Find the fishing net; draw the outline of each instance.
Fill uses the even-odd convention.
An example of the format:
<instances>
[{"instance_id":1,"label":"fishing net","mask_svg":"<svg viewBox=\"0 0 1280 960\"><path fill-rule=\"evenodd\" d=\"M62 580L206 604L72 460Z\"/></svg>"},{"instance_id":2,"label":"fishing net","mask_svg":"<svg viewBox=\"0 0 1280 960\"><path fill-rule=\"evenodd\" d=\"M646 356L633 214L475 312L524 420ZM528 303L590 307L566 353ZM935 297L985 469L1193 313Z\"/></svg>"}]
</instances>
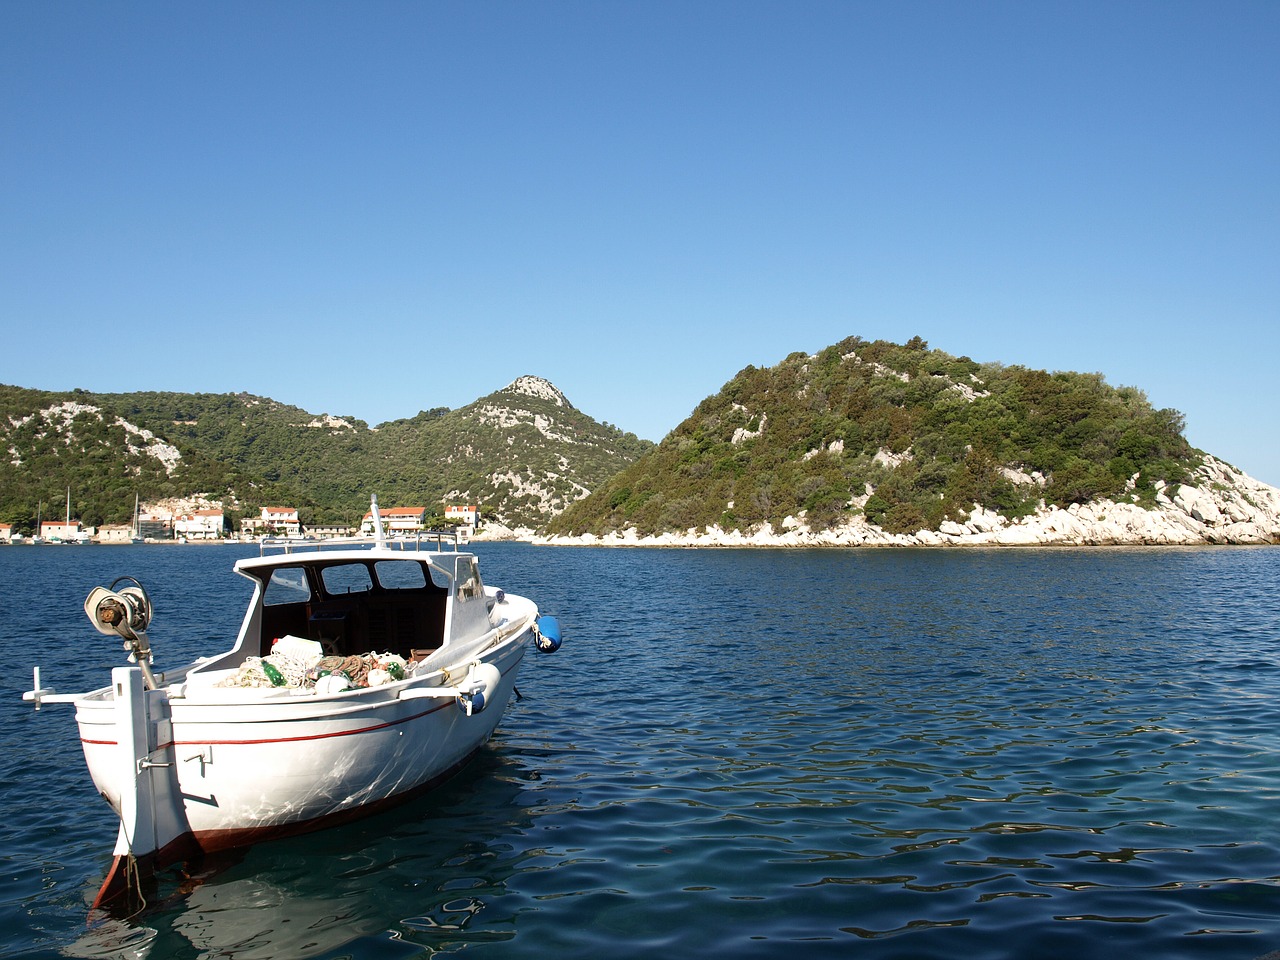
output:
<instances>
[{"instance_id":1,"label":"fishing net","mask_svg":"<svg viewBox=\"0 0 1280 960\"><path fill-rule=\"evenodd\" d=\"M407 671L406 661L398 655L390 653L371 653L347 656L327 656L314 660L292 656L286 653L275 652L265 657L250 657L232 674L217 682L216 687L255 688L282 687L303 690L314 689L320 679L330 676L343 676L352 688L374 686L405 678Z\"/></svg>"}]
</instances>

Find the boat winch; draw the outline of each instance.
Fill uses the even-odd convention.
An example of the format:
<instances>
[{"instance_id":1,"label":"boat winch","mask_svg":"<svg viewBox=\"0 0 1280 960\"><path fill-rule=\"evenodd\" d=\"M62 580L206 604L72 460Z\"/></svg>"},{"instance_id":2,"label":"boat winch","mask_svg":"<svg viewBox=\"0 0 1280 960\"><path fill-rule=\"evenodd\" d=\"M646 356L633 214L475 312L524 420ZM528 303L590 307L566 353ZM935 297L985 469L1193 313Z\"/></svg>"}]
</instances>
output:
<instances>
[{"instance_id":1,"label":"boat winch","mask_svg":"<svg viewBox=\"0 0 1280 960\"><path fill-rule=\"evenodd\" d=\"M476 661L471 664L467 677L456 685L458 706L469 717L482 711L501 680L501 673L495 665Z\"/></svg>"},{"instance_id":2,"label":"boat winch","mask_svg":"<svg viewBox=\"0 0 1280 960\"><path fill-rule=\"evenodd\" d=\"M107 636L117 636L123 639L123 649L129 653L128 661L137 663L142 670L148 690L157 688L150 667L153 657L147 631L153 615L153 604L143 585L133 577L125 576L116 579L109 587L95 587L89 594L84 604L85 613L98 631ZM132 584L117 589L125 580Z\"/></svg>"}]
</instances>

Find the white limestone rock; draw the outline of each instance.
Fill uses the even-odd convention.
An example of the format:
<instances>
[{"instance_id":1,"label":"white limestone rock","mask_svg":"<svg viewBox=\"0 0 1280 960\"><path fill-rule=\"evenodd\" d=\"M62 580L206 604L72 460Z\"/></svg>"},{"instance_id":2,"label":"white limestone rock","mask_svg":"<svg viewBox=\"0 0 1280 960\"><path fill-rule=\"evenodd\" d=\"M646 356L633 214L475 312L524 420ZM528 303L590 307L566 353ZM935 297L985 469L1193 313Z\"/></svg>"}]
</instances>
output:
<instances>
[{"instance_id":1,"label":"white limestone rock","mask_svg":"<svg viewBox=\"0 0 1280 960\"><path fill-rule=\"evenodd\" d=\"M1126 499L1119 502L1106 500L1063 508L1042 505L1033 515L1012 522L976 503L965 522L945 520L936 531L920 531L910 534L889 534L860 514L829 530L811 531L803 514L784 519L781 532L767 524L755 531L724 530L716 526L705 531L691 530L641 538L633 527L598 538L592 536L532 538L541 543L631 546L842 546L975 546L1267 544L1280 542L1280 489L1265 484L1207 455L1190 482L1171 488L1159 483L1155 509L1146 509Z\"/></svg>"}]
</instances>

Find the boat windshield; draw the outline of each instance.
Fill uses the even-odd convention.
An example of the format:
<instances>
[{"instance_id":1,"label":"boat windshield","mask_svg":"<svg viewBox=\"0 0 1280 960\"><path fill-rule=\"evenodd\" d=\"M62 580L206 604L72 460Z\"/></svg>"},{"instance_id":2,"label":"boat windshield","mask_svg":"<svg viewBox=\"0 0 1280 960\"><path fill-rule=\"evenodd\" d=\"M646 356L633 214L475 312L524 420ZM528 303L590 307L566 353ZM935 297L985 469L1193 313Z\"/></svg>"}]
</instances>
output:
<instances>
[{"instance_id":1,"label":"boat windshield","mask_svg":"<svg viewBox=\"0 0 1280 960\"><path fill-rule=\"evenodd\" d=\"M304 571L301 567L281 567L273 570L263 596L263 604L269 606L309 601L311 597L311 590Z\"/></svg>"},{"instance_id":2,"label":"boat windshield","mask_svg":"<svg viewBox=\"0 0 1280 960\"><path fill-rule=\"evenodd\" d=\"M266 656L277 637L292 636L320 642L327 653L345 656L384 650L411 660L444 644L448 601L451 594L464 601L483 594L476 564L466 555L449 554L441 564L439 555L396 558L376 554L359 557L311 556L299 562L248 570L247 575L265 578L261 597L262 609L256 645L250 640L250 648Z\"/></svg>"},{"instance_id":3,"label":"boat windshield","mask_svg":"<svg viewBox=\"0 0 1280 960\"><path fill-rule=\"evenodd\" d=\"M381 591L413 591L428 588L447 589L451 586L449 572L417 560L390 560L383 559L371 563L365 560L318 565L313 569L319 580L315 587L326 597L337 597ZM263 602L267 607L316 600L306 565L274 567L264 589ZM479 583L478 572L472 562L459 562L457 585L467 593L474 592Z\"/></svg>"},{"instance_id":4,"label":"boat windshield","mask_svg":"<svg viewBox=\"0 0 1280 960\"><path fill-rule=\"evenodd\" d=\"M380 585L387 590L420 589L426 586L426 579L422 565L416 562L399 560L387 561L383 560L374 564L375 574ZM443 574L433 569L433 580L440 586L445 586Z\"/></svg>"},{"instance_id":5,"label":"boat windshield","mask_svg":"<svg viewBox=\"0 0 1280 960\"><path fill-rule=\"evenodd\" d=\"M325 593L330 596L337 596L345 594L369 592L374 585L368 567L362 563L349 563L339 565L323 567L320 571Z\"/></svg>"}]
</instances>

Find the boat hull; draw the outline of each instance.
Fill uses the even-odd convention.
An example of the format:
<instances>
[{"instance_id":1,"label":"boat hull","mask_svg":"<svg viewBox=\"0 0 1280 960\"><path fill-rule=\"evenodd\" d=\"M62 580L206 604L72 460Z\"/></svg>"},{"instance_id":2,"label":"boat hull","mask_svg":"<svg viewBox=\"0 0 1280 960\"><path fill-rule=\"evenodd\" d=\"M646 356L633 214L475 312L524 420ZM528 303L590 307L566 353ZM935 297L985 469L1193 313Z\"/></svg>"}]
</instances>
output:
<instances>
[{"instance_id":1,"label":"boat hull","mask_svg":"<svg viewBox=\"0 0 1280 960\"><path fill-rule=\"evenodd\" d=\"M144 692L139 732L120 719L124 695L118 688L96 691L75 703L86 763L96 788L122 817L115 862L96 903L102 904L120 892L126 873L138 868L144 873L181 860L320 829L368 815L427 791L452 776L492 737L509 701L530 634L527 630L475 659L495 666L499 679L488 693L484 710L468 713L452 698L413 695L429 681L412 680L328 696L281 696L270 700L253 691L184 685L177 697L168 688Z\"/></svg>"},{"instance_id":2,"label":"boat hull","mask_svg":"<svg viewBox=\"0 0 1280 960\"><path fill-rule=\"evenodd\" d=\"M254 585L235 643L228 649L168 672L151 669L152 599L137 578L124 576L89 591L83 610L96 632L122 641L134 666L112 669L110 685L87 693L59 693L43 685L38 665L25 701L74 704L86 764L95 786L120 818L114 862L94 906L141 891L140 881L161 865L343 823L420 794L455 773L491 738L514 691L516 674L528 646L547 653L559 646L559 627L550 617L543 635L535 602L483 584L475 554L387 541L374 500L374 540L264 543L259 556L237 559L232 569Z\"/></svg>"}]
</instances>

